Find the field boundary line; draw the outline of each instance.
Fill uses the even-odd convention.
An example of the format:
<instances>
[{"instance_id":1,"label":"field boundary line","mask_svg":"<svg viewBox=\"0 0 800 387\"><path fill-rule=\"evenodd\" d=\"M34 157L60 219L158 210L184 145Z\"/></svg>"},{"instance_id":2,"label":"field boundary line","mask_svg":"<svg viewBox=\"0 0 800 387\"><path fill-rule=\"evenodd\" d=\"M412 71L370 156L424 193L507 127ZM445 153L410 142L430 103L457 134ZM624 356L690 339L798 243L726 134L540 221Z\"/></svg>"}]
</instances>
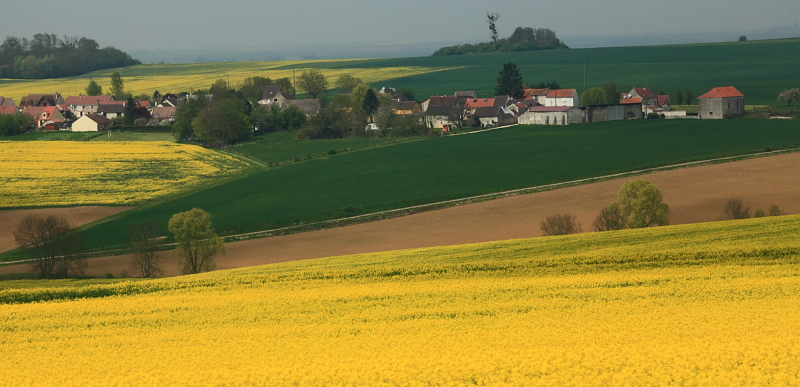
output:
<instances>
[{"instance_id":1,"label":"field boundary line","mask_svg":"<svg viewBox=\"0 0 800 387\"><path fill-rule=\"evenodd\" d=\"M709 165L798 152L800 148L787 149L716 158L668 165L581 179L504 191L400 208L306 224L301 224L273 229L223 236L221 237L227 242L233 242L287 235L366 223L400 217L462 205L539 192L628 177L696 166ZM95 258L119 255L130 253L131 249L116 249L86 253L91 258ZM31 263L34 259L0 262L0 265L13 265ZM160 250L167 250L178 243L160 244Z\"/></svg>"}]
</instances>

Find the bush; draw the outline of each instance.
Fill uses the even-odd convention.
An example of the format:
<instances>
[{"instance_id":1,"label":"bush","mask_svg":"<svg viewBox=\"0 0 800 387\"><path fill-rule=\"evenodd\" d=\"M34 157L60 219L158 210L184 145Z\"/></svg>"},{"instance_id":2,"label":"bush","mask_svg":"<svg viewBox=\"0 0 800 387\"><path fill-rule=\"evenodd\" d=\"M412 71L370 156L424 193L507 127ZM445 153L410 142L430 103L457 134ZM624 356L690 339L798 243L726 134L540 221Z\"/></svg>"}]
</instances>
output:
<instances>
[{"instance_id":1,"label":"bush","mask_svg":"<svg viewBox=\"0 0 800 387\"><path fill-rule=\"evenodd\" d=\"M779 216L784 215L784 213L782 209L778 206L777 205L773 205L769 208L768 213L768 215L771 216Z\"/></svg>"},{"instance_id":2,"label":"bush","mask_svg":"<svg viewBox=\"0 0 800 387\"><path fill-rule=\"evenodd\" d=\"M751 217L750 208L744 206L742 199L731 199L726 202L722 213L721 220L747 219Z\"/></svg>"},{"instance_id":3,"label":"bush","mask_svg":"<svg viewBox=\"0 0 800 387\"><path fill-rule=\"evenodd\" d=\"M540 227L543 234L545 236L566 235L580 233L582 230L582 226L575 215L570 213L548 216L541 222Z\"/></svg>"},{"instance_id":4,"label":"bush","mask_svg":"<svg viewBox=\"0 0 800 387\"><path fill-rule=\"evenodd\" d=\"M618 203L615 202L610 204L598 214L593 223L593 229L598 232L605 231L620 230L626 227L625 217Z\"/></svg>"}]
</instances>

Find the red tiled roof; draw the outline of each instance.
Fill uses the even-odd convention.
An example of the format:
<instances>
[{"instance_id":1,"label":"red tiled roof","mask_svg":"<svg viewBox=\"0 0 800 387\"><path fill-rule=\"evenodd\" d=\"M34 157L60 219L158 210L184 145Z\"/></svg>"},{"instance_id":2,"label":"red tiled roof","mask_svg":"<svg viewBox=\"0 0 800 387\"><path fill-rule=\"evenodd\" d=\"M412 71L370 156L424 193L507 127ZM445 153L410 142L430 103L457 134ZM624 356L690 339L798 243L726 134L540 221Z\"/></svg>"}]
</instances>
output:
<instances>
[{"instance_id":1,"label":"red tiled roof","mask_svg":"<svg viewBox=\"0 0 800 387\"><path fill-rule=\"evenodd\" d=\"M642 88L635 88L637 94L642 98L657 98L657 95L650 90L646 87Z\"/></svg>"},{"instance_id":2,"label":"red tiled roof","mask_svg":"<svg viewBox=\"0 0 800 387\"><path fill-rule=\"evenodd\" d=\"M631 104L642 103L642 98L623 98L622 100L621 98L620 104Z\"/></svg>"},{"instance_id":3,"label":"red tiled roof","mask_svg":"<svg viewBox=\"0 0 800 387\"><path fill-rule=\"evenodd\" d=\"M495 102L495 98L479 98L475 99L470 99L466 100L464 105L466 108L470 108L489 107L493 106Z\"/></svg>"},{"instance_id":4,"label":"red tiled roof","mask_svg":"<svg viewBox=\"0 0 800 387\"><path fill-rule=\"evenodd\" d=\"M670 96L668 95L658 95L658 100L657 104L658 106L662 106L667 104L670 98Z\"/></svg>"},{"instance_id":5,"label":"red tiled roof","mask_svg":"<svg viewBox=\"0 0 800 387\"><path fill-rule=\"evenodd\" d=\"M733 86L729 86L725 87L715 87L710 91L697 98L717 98L740 97L744 97L744 95L740 92Z\"/></svg>"},{"instance_id":6,"label":"red tiled roof","mask_svg":"<svg viewBox=\"0 0 800 387\"><path fill-rule=\"evenodd\" d=\"M572 98L576 91L575 89L557 89L553 90L549 90L547 93L546 97L549 98Z\"/></svg>"},{"instance_id":7,"label":"red tiled roof","mask_svg":"<svg viewBox=\"0 0 800 387\"><path fill-rule=\"evenodd\" d=\"M431 96L429 100L429 102L428 106L444 106L453 105L455 100L455 97L451 96Z\"/></svg>"},{"instance_id":8,"label":"red tiled roof","mask_svg":"<svg viewBox=\"0 0 800 387\"><path fill-rule=\"evenodd\" d=\"M529 109L530 112L564 112L574 108L576 108L572 106L534 106Z\"/></svg>"},{"instance_id":9,"label":"red tiled roof","mask_svg":"<svg viewBox=\"0 0 800 387\"><path fill-rule=\"evenodd\" d=\"M65 102L68 105L97 105L101 102L106 103L111 102L113 97L110 95L103 95L101 96L72 96L67 98Z\"/></svg>"},{"instance_id":10,"label":"red tiled roof","mask_svg":"<svg viewBox=\"0 0 800 387\"><path fill-rule=\"evenodd\" d=\"M525 89L524 92L524 99L530 99L534 97L535 96L546 96L549 89L545 88L543 89Z\"/></svg>"},{"instance_id":11,"label":"red tiled roof","mask_svg":"<svg viewBox=\"0 0 800 387\"><path fill-rule=\"evenodd\" d=\"M0 114L12 114L16 113L17 109L17 107L15 106L0 106Z\"/></svg>"}]
</instances>

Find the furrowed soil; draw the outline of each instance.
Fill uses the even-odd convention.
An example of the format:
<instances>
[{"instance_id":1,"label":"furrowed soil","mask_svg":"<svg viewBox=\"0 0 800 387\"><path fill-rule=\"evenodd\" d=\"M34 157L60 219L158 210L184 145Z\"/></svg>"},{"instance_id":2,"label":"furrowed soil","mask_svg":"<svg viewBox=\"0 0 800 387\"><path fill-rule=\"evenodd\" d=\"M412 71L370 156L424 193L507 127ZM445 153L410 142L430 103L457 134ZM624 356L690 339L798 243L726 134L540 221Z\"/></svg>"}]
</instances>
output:
<instances>
[{"instance_id":1,"label":"furrowed soil","mask_svg":"<svg viewBox=\"0 0 800 387\"><path fill-rule=\"evenodd\" d=\"M227 244L227 255L217 258L217 269L227 269L305 259L403 249L494 241L541 236L539 224L546 216L568 212L574 213L582 224L584 232L591 232L593 219L603 207L616 199L616 192L626 180L647 179L660 188L665 202L671 206L670 224L681 224L715 221L719 219L725 202L732 198L740 198L753 212L757 209L767 210L771 205L778 205L787 213L800 213L800 152L782 155L659 172L628 178L611 180L550 191L504 198L353 226ZM101 276L110 273L117 275L128 268L130 255L90 259L88 274ZM165 260L162 266L166 275L179 275L177 259L172 252L163 252ZM0 274L23 273L29 269L26 265L0 267Z\"/></svg>"}]
</instances>

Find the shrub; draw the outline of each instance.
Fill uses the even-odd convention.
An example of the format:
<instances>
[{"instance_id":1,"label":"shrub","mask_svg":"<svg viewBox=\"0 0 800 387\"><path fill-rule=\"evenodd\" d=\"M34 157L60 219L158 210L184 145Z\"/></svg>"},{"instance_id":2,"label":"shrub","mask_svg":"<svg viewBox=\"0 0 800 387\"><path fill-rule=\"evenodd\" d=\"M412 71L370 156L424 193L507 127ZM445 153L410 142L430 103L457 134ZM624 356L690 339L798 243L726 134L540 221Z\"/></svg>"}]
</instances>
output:
<instances>
[{"instance_id":1,"label":"shrub","mask_svg":"<svg viewBox=\"0 0 800 387\"><path fill-rule=\"evenodd\" d=\"M610 204L598 214L593 223L593 229L598 232L605 231L620 230L626 227L625 217L618 203L615 202Z\"/></svg>"},{"instance_id":2,"label":"shrub","mask_svg":"<svg viewBox=\"0 0 800 387\"><path fill-rule=\"evenodd\" d=\"M745 207L741 199L731 199L726 202L722 213L721 220L749 219L751 216L749 207Z\"/></svg>"},{"instance_id":3,"label":"shrub","mask_svg":"<svg viewBox=\"0 0 800 387\"><path fill-rule=\"evenodd\" d=\"M542 232L544 236L566 235L580 233L582 230L582 226L575 215L567 212L566 214L554 215L546 217L541 223L540 226Z\"/></svg>"},{"instance_id":4,"label":"shrub","mask_svg":"<svg viewBox=\"0 0 800 387\"><path fill-rule=\"evenodd\" d=\"M768 215L771 216L779 216L784 215L784 213L782 209L778 206L777 205L773 205L769 208L768 213Z\"/></svg>"}]
</instances>

